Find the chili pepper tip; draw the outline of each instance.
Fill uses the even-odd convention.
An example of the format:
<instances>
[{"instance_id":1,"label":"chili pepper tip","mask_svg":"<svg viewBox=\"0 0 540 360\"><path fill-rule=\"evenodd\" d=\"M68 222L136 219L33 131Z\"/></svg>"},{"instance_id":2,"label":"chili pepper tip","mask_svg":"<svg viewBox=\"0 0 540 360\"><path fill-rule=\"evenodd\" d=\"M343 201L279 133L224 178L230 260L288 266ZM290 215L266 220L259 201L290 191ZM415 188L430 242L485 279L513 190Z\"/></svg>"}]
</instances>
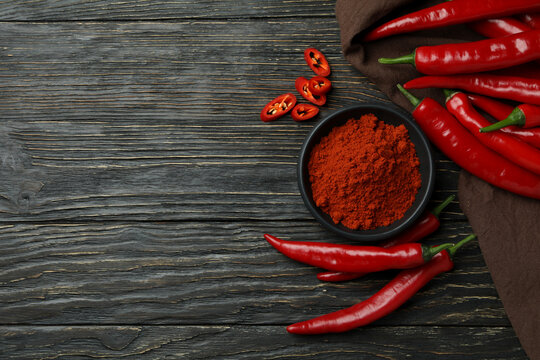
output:
<instances>
[{"instance_id":1,"label":"chili pepper tip","mask_svg":"<svg viewBox=\"0 0 540 360\"><path fill-rule=\"evenodd\" d=\"M447 207L455 198L456 196L453 194L448 197L440 204L431 211L434 216L438 218L443 209Z\"/></svg>"},{"instance_id":2,"label":"chili pepper tip","mask_svg":"<svg viewBox=\"0 0 540 360\"><path fill-rule=\"evenodd\" d=\"M494 131L505 127L513 125L522 126L525 124L525 116L522 110L517 107L516 106L506 119L502 120L491 125L480 129L482 133Z\"/></svg>"},{"instance_id":3,"label":"chili pepper tip","mask_svg":"<svg viewBox=\"0 0 540 360\"><path fill-rule=\"evenodd\" d=\"M475 239L476 239L477 236L475 234L471 234L450 248L448 250L450 256L452 259L458 249L467 243Z\"/></svg>"},{"instance_id":4,"label":"chili pepper tip","mask_svg":"<svg viewBox=\"0 0 540 360\"><path fill-rule=\"evenodd\" d=\"M412 105L416 107L422 101L416 97L406 90L405 89L401 84L398 84L396 85L400 92L410 101Z\"/></svg>"}]
</instances>

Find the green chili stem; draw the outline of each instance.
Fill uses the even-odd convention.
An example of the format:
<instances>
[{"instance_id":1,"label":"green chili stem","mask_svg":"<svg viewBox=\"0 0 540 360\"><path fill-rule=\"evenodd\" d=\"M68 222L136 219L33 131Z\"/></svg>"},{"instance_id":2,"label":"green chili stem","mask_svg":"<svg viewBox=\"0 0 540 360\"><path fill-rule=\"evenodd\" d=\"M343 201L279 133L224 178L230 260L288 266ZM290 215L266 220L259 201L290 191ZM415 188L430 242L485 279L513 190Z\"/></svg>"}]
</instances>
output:
<instances>
[{"instance_id":1,"label":"green chili stem","mask_svg":"<svg viewBox=\"0 0 540 360\"><path fill-rule=\"evenodd\" d=\"M459 242L450 248L448 250L449 254L452 259L458 249L467 243L471 241L476 238L476 235L475 234L471 234L464 239Z\"/></svg>"},{"instance_id":2,"label":"green chili stem","mask_svg":"<svg viewBox=\"0 0 540 360\"><path fill-rule=\"evenodd\" d=\"M443 89L443 91L445 95L446 99L444 100L446 101L450 100L451 97L458 93L458 91L447 89Z\"/></svg>"},{"instance_id":3,"label":"green chili stem","mask_svg":"<svg viewBox=\"0 0 540 360\"><path fill-rule=\"evenodd\" d=\"M420 104L421 100L417 98L405 89L404 89L402 85L398 84L397 83L397 87L404 96L410 101L412 105L417 106Z\"/></svg>"},{"instance_id":4,"label":"green chili stem","mask_svg":"<svg viewBox=\"0 0 540 360\"><path fill-rule=\"evenodd\" d=\"M422 246L422 256L423 258L426 262L433 258L436 254L446 249L450 249L455 245L451 243L445 243L447 244L443 244L436 246L431 247L426 245Z\"/></svg>"},{"instance_id":5,"label":"green chili stem","mask_svg":"<svg viewBox=\"0 0 540 360\"><path fill-rule=\"evenodd\" d=\"M447 198L440 204L431 211L431 212L435 217L439 218L440 214L444 208L450 204L455 198L455 195L451 195Z\"/></svg>"},{"instance_id":6,"label":"green chili stem","mask_svg":"<svg viewBox=\"0 0 540 360\"><path fill-rule=\"evenodd\" d=\"M507 126L514 125L521 126L525 125L526 117L522 110L517 106L509 115L506 119L502 120L491 125L480 129L480 132L489 132L500 129Z\"/></svg>"},{"instance_id":7,"label":"green chili stem","mask_svg":"<svg viewBox=\"0 0 540 360\"><path fill-rule=\"evenodd\" d=\"M413 53L395 58L380 58L378 59L379 63L386 64L410 64L415 65L415 54L413 51Z\"/></svg>"}]
</instances>

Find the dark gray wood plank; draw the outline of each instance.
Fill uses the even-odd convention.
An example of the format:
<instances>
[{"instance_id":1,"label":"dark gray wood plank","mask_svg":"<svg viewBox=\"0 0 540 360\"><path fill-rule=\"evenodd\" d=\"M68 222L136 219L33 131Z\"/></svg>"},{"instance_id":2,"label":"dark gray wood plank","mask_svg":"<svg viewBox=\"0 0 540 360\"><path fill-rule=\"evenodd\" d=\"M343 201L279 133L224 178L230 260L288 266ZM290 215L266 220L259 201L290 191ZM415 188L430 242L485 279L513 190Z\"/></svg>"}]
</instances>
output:
<instances>
[{"instance_id":1,"label":"dark gray wood plank","mask_svg":"<svg viewBox=\"0 0 540 360\"><path fill-rule=\"evenodd\" d=\"M230 222L139 223L33 224L4 225L0 229L0 322L4 324L287 324L350 306L370 296L391 279L395 272L376 273L354 281L332 284L319 282L315 276L319 270L288 259L267 244L262 235L267 232L288 239L350 243L325 231L314 221L299 222L271 221L234 223ZM453 325L508 326L508 321L477 245L471 244L458 254L454 271L439 276L397 312L377 322L378 325ZM432 243L455 242L472 231L465 223L446 223L429 239Z\"/></svg>"},{"instance_id":2,"label":"dark gray wood plank","mask_svg":"<svg viewBox=\"0 0 540 360\"><path fill-rule=\"evenodd\" d=\"M274 18L293 17L297 18L310 17L333 17L335 1L321 0L296 0L292 1L276 0L248 0L236 1L233 5L231 2L215 0L173 1L154 0L150 1L130 0L125 1L101 0L90 1L84 0L58 0L54 1L40 0L33 1L0 1L0 20L6 21L19 21L38 20L42 21L83 20L137 20L160 19L160 20L230 18L244 17L255 18Z\"/></svg>"},{"instance_id":3,"label":"dark gray wood plank","mask_svg":"<svg viewBox=\"0 0 540 360\"><path fill-rule=\"evenodd\" d=\"M68 327L2 326L0 330L0 351L5 359L85 359L89 358L112 359L124 358L131 359L312 359L428 359L439 358L461 360L495 359L508 360L527 359L512 329L507 327L384 327L368 327L345 334L313 336L294 336L287 334L283 326L136 326L72 326Z\"/></svg>"},{"instance_id":4,"label":"dark gray wood plank","mask_svg":"<svg viewBox=\"0 0 540 360\"><path fill-rule=\"evenodd\" d=\"M297 76L312 76L301 55L306 47L315 45L324 51L332 65L335 88L322 112L322 118L339 107L374 100L389 104L388 100L363 76L346 63L341 54L337 25L333 19L321 25L316 18L264 21L220 21L165 23L153 22L119 23L65 23L43 24L0 23L4 41L0 56L0 108L3 120L0 129L0 221L22 221L110 219L163 220L210 219L309 219L296 186L296 158L304 137L315 122L296 124L289 117L264 125L259 119L260 110L266 102L281 93L294 90L293 83ZM443 158L439 165L436 202L456 192L458 167ZM455 203L449 210L453 220L465 220Z\"/></svg>"}]
</instances>

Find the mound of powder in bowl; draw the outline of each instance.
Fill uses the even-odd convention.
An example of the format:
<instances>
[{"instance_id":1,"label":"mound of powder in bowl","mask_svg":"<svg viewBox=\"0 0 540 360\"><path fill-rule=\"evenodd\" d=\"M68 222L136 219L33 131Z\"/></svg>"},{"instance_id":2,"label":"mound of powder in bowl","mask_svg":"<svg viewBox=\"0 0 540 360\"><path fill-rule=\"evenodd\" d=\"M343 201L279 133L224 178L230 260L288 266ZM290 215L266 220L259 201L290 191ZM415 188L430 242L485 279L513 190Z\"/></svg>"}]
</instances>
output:
<instances>
[{"instance_id":1,"label":"mound of powder in bowl","mask_svg":"<svg viewBox=\"0 0 540 360\"><path fill-rule=\"evenodd\" d=\"M405 125L394 126L379 120L372 114L367 114L358 119L349 119L345 125L336 127L313 148L308 165L309 176L314 200L317 206L330 216L336 224L341 222L346 228L365 230L386 226L403 217L406 211L410 208L421 185L419 162L414 145L410 140Z\"/></svg>"}]
</instances>

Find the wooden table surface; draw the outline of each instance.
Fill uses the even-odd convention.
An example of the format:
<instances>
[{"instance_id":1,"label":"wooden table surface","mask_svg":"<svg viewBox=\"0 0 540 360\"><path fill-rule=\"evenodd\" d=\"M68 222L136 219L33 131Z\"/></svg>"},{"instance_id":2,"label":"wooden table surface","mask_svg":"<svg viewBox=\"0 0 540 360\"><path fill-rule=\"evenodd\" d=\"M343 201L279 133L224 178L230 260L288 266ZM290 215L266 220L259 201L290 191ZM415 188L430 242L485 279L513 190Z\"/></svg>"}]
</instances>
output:
<instances>
[{"instance_id":1,"label":"wooden table surface","mask_svg":"<svg viewBox=\"0 0 540 360\"><path fill-rule=\"evenodd\" d=\"M371 295L392 278L393 272L374 274L346 283L328 284L316 280L317 269L291 261L273 250L261 236L266 232L288 239L350 243L323 229L305 209L296 182L296 161L303 139L316 122L298 124L287 118L266 125L259 120L259 111L266 102L284 92L293 91L296 76L312 76L303 59L303 49L314 45L326 54L333 69L333 90L321 116L345 106L374 100L389 105L388 99L364 76L347 63L340 52L339 31L334 15L334 1L243 0L239 1L34 0L0 1L0 359L176 359L403 359L525 359L525 355L511 327L476 242L460 251L454 271L438 277L396 312L370 326L343 334L324 336L292 336L285 331L285 325L353 305ZM441 229L428 239L431 243L460 239L472 231L456 199L443 214ZM437 151L437 183L431 207L457 191L458 167Z\"/></svg>"}]
</instances>

